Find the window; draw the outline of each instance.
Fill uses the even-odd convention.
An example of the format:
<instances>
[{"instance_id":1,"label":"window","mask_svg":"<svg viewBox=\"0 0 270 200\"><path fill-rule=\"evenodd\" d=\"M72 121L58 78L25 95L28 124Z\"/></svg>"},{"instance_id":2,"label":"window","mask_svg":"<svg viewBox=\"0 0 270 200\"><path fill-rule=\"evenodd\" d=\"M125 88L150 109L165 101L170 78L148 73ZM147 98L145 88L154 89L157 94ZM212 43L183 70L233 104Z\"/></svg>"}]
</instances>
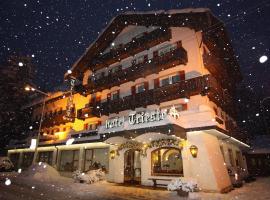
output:
<instances>
[{"instance_id":1,"label":"window","mask_svg":"<svg viewBox=\"0 0 270 200\"><path fill-rule=\"evenodd\" d=\"M236 163L236 166L243 167L242 162L242 157L240 151L236 151L236 161L235 159Z\"/></svg>"},{"instance_id":2,"label":"window","mask_svg":"<svg viewBox=\"0 0 270 200\"><path fill-rule=\"evenodd\" d=\"M88 123L84 124L84 130L88 130L88 124L86 124Z\"/></svg>"},{"instance_id":3,"label":"window","mask_svg":"<svg viewBox=\"0 0 270 200\"><path fill-rule=\"evenodd\" d=\"M229 157L230 162L231 166L234 166L234 162L232 149L228 149Z\"/></svg>"},{"instance_id":4,"label":"window","mask_svg":"<svg viewBox=\"0 0 270 200\"><path fill-rule=\"evenodd\" d=\"M18 153L13 153L9 154L9 157L14 166L15 169L18 169L19 165L19 160L20 154Z\"/></svg>"},{"instance_id":5,"label":"window","mask_svg":"<svg viewBox=\"0 0 270 200\"><path fill-rule=\"evenodd\" d=\"M176 49L176 45L169 45L167 46L166 46L160 49L159 52L159 56L163 56L168 53Z\"/></svg>"},{"instance_id":6,"label":"window","mask_svg":"<svg viewBox=\"0 0 270 200\"><path fill-rule=\"evenodd\" d=\"M115 100L119 98L119 90L112 92L111 95L111 100Z\"/></svg>"},{"instance_id":7,"label":"window","mask_svg":"<svg viewBox=\"0 0 270 200\"><path fill-rule=\"evenodd\" d=\"M84 167L84 171L87 171L99 168L104 168L102 169L108 170L109 161L108 158L108 149L106 148L99 148L95 149L87 149L85 150Z\"/></svg>"},{"instance_id":8,"label":"window","mask_svg":"<svg viewBox=\"0 0 270 200\"><path fill-rule=\"evenodd\" d=\"M32 163L34 155L34 152L24 152L23 155L22 164L22 168L24 169L30 166Z\"/></svg>"},{"instance_id":9,"label":"window","mask_svg":"<svg viewBox=\"0 0 270 200\"><path fill-rule=\"evenodd\" d=\"M181 79L180 80L180 75L178 74L172 74L174 75L170 75L161 79L160 81L160 85L163 86L170 85L168 84L173 84L180 81Z\"/></svg>"},{"instance_id":10,"label":"window","mask_svg":"<svg viewBox=\"0 0 270 200\"><path fill-rule=\"evenodd\" d=\"M160 148L156 150L151 153L152 173L152 175L183 175L183 162L181 152L179 149L175 148L165 147L167 148Z\"/></svg>"},{"instance_id":11,"label":"window","mask_svg":"<svg viewBox=\"0 0 270 200\"><path fill-rule=\"evenodd\" d=\"M62 171L67 171L72 172L78 169L79 159L79 150L65 150L61 151L60 163L59 170Z\"/></svg>"},{"instance_id":12,"label":"window","mask_svg":"<svg viewBox=\"0 0 270 200\"><path fill-rule=\"evenodd\" d=\"M38 152L38 162L44 162L50 165L52 165L53 151L45 151L47 152L43 151L45 152Z\"/></svg>"},{"instance_id":13,"label":"window","mask_svg":"<svg viewBox=\"0 0 270 200\"><path fill-rule=\"evenodd\" d=\"M225 161L224 151L223 146L220 146L220 148L224 161Z\"/></svg>"},{"instance_id":14,"label":"window","mask_svg":"<svg viewBox=\"0 0 270 200\"><path fill-rule=\"evenodd\" d=\"M145 91L145 84L143 83L139 84L136 86L136 93L140 93Z\"/></svg>"}]
</instances>

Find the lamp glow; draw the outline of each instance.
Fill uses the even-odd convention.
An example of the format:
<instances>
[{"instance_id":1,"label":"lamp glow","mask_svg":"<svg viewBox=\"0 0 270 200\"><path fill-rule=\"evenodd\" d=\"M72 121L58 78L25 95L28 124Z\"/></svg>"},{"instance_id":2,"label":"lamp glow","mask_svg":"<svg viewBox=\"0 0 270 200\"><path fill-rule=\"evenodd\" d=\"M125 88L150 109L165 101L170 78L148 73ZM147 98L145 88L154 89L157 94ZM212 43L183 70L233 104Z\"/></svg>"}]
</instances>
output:
<instances>
[{"instance_id":1,"label":"lamp glow","mask_svg":"<svg viewBox=\"0 0 270 200\"><path fill-rule=\"evenodd\" d=\"M191 145L190 148L190 152L192 156L192 157L196 158L198 153L198 147L194 145Z\"/></svg>"}]
</instances>

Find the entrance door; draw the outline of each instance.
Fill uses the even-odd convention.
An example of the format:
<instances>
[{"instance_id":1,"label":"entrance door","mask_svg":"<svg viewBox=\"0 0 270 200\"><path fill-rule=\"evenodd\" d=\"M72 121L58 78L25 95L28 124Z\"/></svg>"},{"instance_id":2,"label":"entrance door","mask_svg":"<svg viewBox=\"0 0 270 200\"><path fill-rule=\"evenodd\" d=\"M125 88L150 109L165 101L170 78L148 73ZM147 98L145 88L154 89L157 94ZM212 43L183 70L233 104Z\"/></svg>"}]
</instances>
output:
<instances>
[{"instance_id":1,"label":"entrance door","mask_svg":"<svg viewBox=\"0 0 270 200\"><path fill-rule=\"evenodd\" d=\"M136 184L140 183L141 177L141 166L140 155L140 151L131 149L127 151L126 151L124 155L124 182L129 183Z\"/></svg>"}]
</instances>

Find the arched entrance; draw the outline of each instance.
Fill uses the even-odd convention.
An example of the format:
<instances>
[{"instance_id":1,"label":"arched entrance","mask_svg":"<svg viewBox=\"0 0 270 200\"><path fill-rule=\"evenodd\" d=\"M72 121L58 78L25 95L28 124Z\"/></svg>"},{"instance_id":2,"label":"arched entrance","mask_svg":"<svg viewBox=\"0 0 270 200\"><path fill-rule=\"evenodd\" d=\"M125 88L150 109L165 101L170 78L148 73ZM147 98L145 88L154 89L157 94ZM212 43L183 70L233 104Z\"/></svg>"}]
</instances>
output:
<instances>
[{"instance_id":1,"label":"arched entrance","mask_svg":"<svg viewBox=\"0 0 270 200\"><path fill-rule=\"evenodd\" d=\"M141 180L141 167L140 152L139 150L129 149L124 154L124 182L126 183L139 184Z\"/></svg>"}]
</instances>

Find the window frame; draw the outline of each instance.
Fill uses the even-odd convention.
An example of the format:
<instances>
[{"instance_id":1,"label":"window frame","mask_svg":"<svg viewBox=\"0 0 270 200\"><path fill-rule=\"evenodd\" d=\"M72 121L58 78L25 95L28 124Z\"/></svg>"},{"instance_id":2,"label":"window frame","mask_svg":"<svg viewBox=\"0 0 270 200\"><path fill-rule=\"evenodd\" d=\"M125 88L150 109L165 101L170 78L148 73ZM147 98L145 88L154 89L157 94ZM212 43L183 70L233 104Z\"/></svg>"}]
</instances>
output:
<instances>
[{"instance_id":1,"label":"window frame","mask_svg":"<svg viewBox=\"0 0 270 200\"><path fill-rule=\"evenodd\" d=\"M163 146L165 147L161 147L156 149L151 152L151 176L178 176L183 177L184 175L184 168L183 163L182 150L178 148L174 147L173 147ZM180 173L158 173L154 172L153 167L153 154L156 152L161 150L162 149L173 150L177 150L181 156L182 166L182 170L180 170Z\"/></svg>"}]
</instances>

